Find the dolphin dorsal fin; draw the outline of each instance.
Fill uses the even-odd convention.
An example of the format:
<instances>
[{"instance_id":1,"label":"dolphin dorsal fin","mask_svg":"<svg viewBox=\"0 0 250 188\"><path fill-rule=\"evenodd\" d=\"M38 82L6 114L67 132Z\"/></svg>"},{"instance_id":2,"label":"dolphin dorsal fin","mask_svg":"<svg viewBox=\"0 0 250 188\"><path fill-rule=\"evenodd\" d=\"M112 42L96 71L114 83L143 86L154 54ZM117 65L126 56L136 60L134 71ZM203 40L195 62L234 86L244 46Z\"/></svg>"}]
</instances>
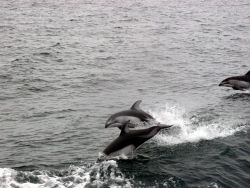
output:
<instances>
[{"instance_id":1,"label":"dolphin dorsal fin","mask_svg":"<svg viewBox=\"0 0 250 188\"><path fill-rule=\"evenodd\" d=\"M246 74L246 75L250 76L250 72L249 70Z\"/></svg>"},{"instance_id":2,"label":"dolphin dorsal fin","mask_svg":"<svg viewBox=\"0 0 250 188\"><path fill-rule=\"evenodd\" d=\"M132 110L136 110L140 111L141 110L139 106L142 101L143 100L137 100L131 107L130 109Z\"/></svg>"}]
</instances>

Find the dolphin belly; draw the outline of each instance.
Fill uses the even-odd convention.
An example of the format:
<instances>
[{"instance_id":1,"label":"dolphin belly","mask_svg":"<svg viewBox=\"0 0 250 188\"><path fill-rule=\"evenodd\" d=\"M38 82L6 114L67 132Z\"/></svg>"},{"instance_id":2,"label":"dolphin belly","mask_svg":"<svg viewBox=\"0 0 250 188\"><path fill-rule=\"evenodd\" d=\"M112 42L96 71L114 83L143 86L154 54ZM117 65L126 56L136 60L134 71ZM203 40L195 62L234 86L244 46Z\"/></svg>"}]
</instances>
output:
<instances>
[{"instance_id":1,"label":"dolphin belly","mask_svg":"<svg viewBox=\"0 0 250 188\"><path fill-rule=\"evenodd\" d=\"M138 117L130 116L121 116L117 118L118 122L119 122L123 124L124 124L129 121L131 125L132 124L140 124L141 122L141 121Z\"/></svg>"},{"instance_id":2,"label":"dolphin belly","mask_svg":"<svg viewBox=\"0 0 250 188\"><path fill-rule=\"evenodd\" d=\"M238 89L238 90L242 90L249 89L250 87L250 83L245 81L237 80L230 80L229 83L232 87Z\"/></svg>"},{"instance_id":3,"label":"dolphin belly","mask_svg":"<svg viewBox=\"0 0 250 188\"><path fill-rule=\"evenodd\" d=\"M136 148L134 145L129 145L119 150L113 152L108 155L111 157L120 156L124 155L127 156L132 155L133 157L133 154Z\"/></svg>"}]
</instances>

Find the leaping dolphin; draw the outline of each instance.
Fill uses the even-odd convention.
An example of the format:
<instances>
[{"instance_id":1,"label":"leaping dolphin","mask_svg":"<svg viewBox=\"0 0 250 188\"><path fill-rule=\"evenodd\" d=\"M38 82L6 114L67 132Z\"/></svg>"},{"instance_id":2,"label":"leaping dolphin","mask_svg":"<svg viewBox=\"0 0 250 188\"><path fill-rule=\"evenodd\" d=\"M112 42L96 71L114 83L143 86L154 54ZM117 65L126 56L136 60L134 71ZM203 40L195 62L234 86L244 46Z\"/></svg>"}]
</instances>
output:
<instances>
[{"instance_id":1,"label":"leaping dolphin","mask_svg":"<svg viewBox=\"0 0 250 188\"><path fill-rule=\"evenodd\" d=\"M243 90L241 91L245 90L250 89L250 71L249 71L244 75L240 76L236 76L227 78L220 83L219 86L231 87L235 90Z\"/></svg>"},{"instance_id":2,"label":"leaping dolphin","mask_svg":"<svg viewBox=\"0 0 250 188\"><path fill-rule=\"evenodd\" d=\"M142 110L139 106L142 101L140 100L139 100L135 102L129 110L122 111L114 114L110 116L106 122L105 127L106 128L113 127L117 127L121 129L121 128L125 123L129 121L130 122L129 127L132 128L141 123L141 122L146 123L150 121L155 119L149 114Z\"/></svg>"},{"instance_id":3,"label":"leaping dolphin","mask_svg":"<svg viewBox=\"0 0 250 188\"><path fill-rule=\"evenodd\" d=\"M170 126L166 125L159 125L144 129L130 130L129 127L130 122L129 121L124 124L123 124L121 128L121 132L118 138L117 138L110 144L104 149L103 153L107 156L111 157L118 156L122 155L122 154L127 156L134 153L137 148L145 142L154 136L162 129L166 129L171 127L171 124Z\"/></svg>"}]
</instances>

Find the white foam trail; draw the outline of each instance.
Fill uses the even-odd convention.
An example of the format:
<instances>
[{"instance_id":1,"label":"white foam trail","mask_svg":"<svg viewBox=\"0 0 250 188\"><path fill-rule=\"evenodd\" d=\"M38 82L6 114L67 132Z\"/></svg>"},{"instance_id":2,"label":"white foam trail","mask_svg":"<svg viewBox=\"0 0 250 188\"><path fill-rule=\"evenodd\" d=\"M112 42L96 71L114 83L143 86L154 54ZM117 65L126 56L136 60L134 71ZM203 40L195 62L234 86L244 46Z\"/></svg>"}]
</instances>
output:
<instances>
[{"instance_id":1,"label":"white foam trail","mask_svg":"<svg viewBox=\"0 0 250 188\"><path fill-rule=\"evenodd\" d=\"M0 187L11 187L11 185L13 182L14 178L16 175L17 174L16 171L15 171L11 169L5 168L1 168L0 171Z\"/></svg>"},{"instance_id":2,"label":"white foam trail","mask_svg":"<svg viewBox=\"0 0 250 188\"><path fill-rule=\"evenodd\" d=\"M226 125L221 122L218 123L218 121L213 123L209 122L198 122L198 125L191 122L194 122L186 116L185 110L179 107L175 106L169 107L167 104L164 109L152 110L150 112L160 123L172 125L173 123L174 127L170 129L168 133L159 133L154 139L158 144L163 145L172 145L190 142L197 142L201 140L209 140L220 137L226 137L235 134L236 132L244 130L247 126L236 126L236 124L228 124Z\"/></svg>"},{"instance_id":3,"label":"white foam trail","mask_svg":"<svg viewBox=\"0 0 250 188\"><path fill-rule=\"evenodd\" d=\"M119 171L116 161L112 160L108 161L104 161L100 163L96 163L89 167L82 166L82 167L71 166L65 170L66 172L64 176L57 176L57 175L47 171L39 171L27 172L17 171L13 169L7 168L0 168L0 187L7 188L11 188L15 187L22 188L50 188L54 187L61 188L67 188L72 187L76 188L91 187L101 187L105 185L109 185L111 187L131 187L131 183L129 179L126 179L124 175ZM22 181L18 181L18 177L25 177L25 182ZM31 176L37 180L36 182L29 182Z\"/></svg>"}]
</instances>

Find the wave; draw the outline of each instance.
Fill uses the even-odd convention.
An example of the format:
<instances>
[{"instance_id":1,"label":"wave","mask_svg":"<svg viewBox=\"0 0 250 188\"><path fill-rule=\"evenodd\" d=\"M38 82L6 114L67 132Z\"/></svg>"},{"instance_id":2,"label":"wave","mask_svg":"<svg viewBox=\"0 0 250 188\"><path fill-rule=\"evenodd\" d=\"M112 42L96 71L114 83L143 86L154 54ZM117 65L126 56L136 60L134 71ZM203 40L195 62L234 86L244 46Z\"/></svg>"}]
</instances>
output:
<instances>
[{"instance_id":1,"label":"wave","mask_svg":"<svg viewBox=\"0 0 250 188\"><path fill-rule=\"evenodd\" d=\"M250 91L248 90L249 91L245 91L241 93L237 93L224 97L224 99L235 101L237 100L244 101L250 101Z\"/></svg>"},{"instance_id":2,"label":"wave","mask_svg":"<svg viewBox=\"0 0 250 188\"><path fill-rule=\"evenodd\" d=\"M155 173L148 176L149 171L143 172L141 168L138 166L141 162L135 162L135 167L138 171L131 170L125 169L125 172L121 172L120 168L118 166L118 162L114 160L109 160L107 161L103 161L100 163L97 162L93 164L86 164L82 166L71 166L65 169L60 170L56 169L44 170L22 171L9 168L0 168L0 187L7 188L56 188L54 187L62 188L66 188L101 187L129 188L134 187L182 187L180 186L186 184L179 178L169 174L164 175L160 173L159 174ZM129 165L129 160L121 161L121 163L123 162L125 166Z\"/></svg>"},{"instance_id":3,"label":"wave","mask_svg":"<svg viewBox=\"0 0 250 188\"><path fill-rule=\"evenodd\" d=\"M214 119L214 121L211 121L211 118L204 118L200 120L197 116L188 117L184 109L177 106L172 106L166 105L164 109L150 110L150 113L161 123L174 125L174 127L166 133L164 132L159 133L154 139L158 144L163 145L173 145L192 142L198 142L202 140L210 140L221 137L225 137L230 136L240 131L246 130L248 126L247 124L236 122L235 121L229 122L225 122L221 119Z\"/></svg>"},{"instance_id":4,"label":"wave","mask_svg":"<svg viewBox=\"0 0 250 188\"><path fill-rule=\"evenodd\" d=\"M126 178L123 174L118 168L117 162L113 160L105 161L99 163L95 163L91 165L85 165L80 167L74 166L70 166L69 168L62 170L45 170L23 171L19 171L9 168L0 168L0 187L11 188L9 187L28 188L45 188L58 187L62 188L71 187L103 187L107 186L112 187L131 187L131 180Z\"/></svg>"}]
</instances>

